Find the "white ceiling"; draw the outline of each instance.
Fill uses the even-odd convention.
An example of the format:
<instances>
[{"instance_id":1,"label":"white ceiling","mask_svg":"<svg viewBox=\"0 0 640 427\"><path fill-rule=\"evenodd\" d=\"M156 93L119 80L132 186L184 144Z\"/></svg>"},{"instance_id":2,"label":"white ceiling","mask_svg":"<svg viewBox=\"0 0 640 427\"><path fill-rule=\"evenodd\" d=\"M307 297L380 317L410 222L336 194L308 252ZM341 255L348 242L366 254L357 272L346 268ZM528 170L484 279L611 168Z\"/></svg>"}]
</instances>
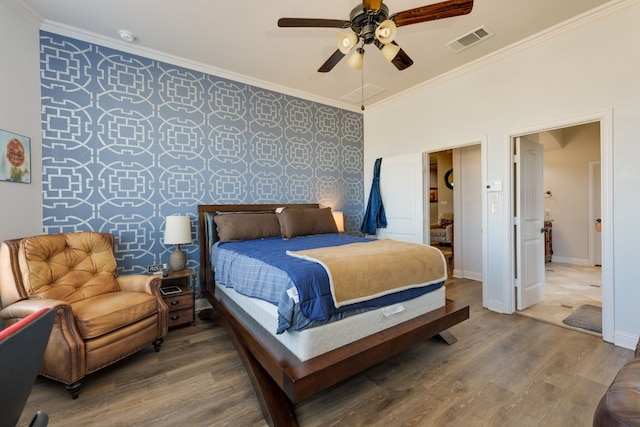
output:
<instances>
[{"instance_id":1,"label":"white ceiling","mask_svg":"<svg viewBox=\"0 0 640 427\"><path fill-rule=\"evenodd\" d=\"M362 82L384 88L381 93L364 101L368 107L471 63L476 62L506 48L582 15L588 15L600 6L620 0L475 0L473 11L464 16L399 27L395 40L415 62L410 68L400 71L384 60L378 49L371 45L367 46L363 73L349 69L344 58L329 74L316 71L336 49L336 36L343 30L326 28L279 28L276 21L281 17L322 18L348 20L350 11L359 4L358 0L326 0L322 1L296 0L52 0L8 0L14 5L33 16L41 25L42 29L100 44L239 81L348 109L359 110L361 102L340 101L342 97L360 88ZM456 54L450 51L445 44L483 25L496 34L473 47ZM386 0L391 14L436 2L432 0ZM137 35L134 43L124 43L117 34L123 28Z\"/></svg>"}]
</instances>

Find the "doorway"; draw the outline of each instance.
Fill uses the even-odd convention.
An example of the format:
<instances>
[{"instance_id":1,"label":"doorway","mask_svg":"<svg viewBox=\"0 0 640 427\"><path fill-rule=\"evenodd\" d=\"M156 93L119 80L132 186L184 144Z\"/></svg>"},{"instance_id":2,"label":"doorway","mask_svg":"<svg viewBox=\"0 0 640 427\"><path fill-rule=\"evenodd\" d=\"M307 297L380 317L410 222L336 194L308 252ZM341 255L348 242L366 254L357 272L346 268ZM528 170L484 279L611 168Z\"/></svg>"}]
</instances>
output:
<instances>
[{"instance_id":1,"label":"doorway","mask_svg":"<svg viewBox=\"0 0 640 427\"><path fill-rule=\"evenodd\" d=\"M425 177L425 187L429 188L429 195L425 204L426 220L424 241L442 249L446 253L451 253L450 276L458 278L465 278L479 281L483 281L482 224L483 193L482 180L482 144L476 143L440 151L428 153L428 173ZM431 236L431 227L438 227L439 236ZM446 236L446 227L450 228L451 243ZM431 197L434 191L436 196Z\"/></svg>"},{"instance_id":2,"label":"doorway","mask_svg":"<svg viewBox=\"0 0 640 427\"><path fill-rule=\"evenodd\" d=\"M517 137L536 141L544 147L544 190L540 196L544 204L544 229L549 228L551 254L547 253L544 273L546 285L543 298L534 305L518 312L524 315L564 326L561 322L581 305L603 306L602 336L605 340L611 341L613 337L608 334L607 327L613 325L606 320L613 317L612 301L606 297L612 294L612 282L606 273L611 267L606 265L606 259L612 257L606 252L608 238L602 219L611 205L610 194L600 191L610 186L610 143L610 123L606 114L597 120L585 121L522 134ZM514 183L514 193L519 190L520 183ZM601 213L601 199L606 212ZM605 269L600 268L604 258ZM516 262L523 262L515 255Z\"/></svg>"}]
</instances>

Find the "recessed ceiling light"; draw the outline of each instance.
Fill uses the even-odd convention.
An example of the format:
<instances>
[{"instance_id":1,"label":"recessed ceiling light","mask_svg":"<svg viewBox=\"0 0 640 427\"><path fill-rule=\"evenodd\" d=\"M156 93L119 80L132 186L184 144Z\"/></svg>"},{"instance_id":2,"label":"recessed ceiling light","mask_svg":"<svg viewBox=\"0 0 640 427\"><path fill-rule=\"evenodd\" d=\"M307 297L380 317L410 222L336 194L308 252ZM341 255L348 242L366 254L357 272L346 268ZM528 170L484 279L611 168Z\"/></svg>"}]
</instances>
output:
<instances>
[{"instance_id":1,"label":"recessed ceiling light","mask_svg":"<svg viewBox=\"0 0 640 427\"><path fill-rule=\"evenodd\" d=\"M119 32L118 33L121 39L127 42L132 42L135 40L136 36L131 32L127 30L119 30Z\"/></svg>"}]
</instances>

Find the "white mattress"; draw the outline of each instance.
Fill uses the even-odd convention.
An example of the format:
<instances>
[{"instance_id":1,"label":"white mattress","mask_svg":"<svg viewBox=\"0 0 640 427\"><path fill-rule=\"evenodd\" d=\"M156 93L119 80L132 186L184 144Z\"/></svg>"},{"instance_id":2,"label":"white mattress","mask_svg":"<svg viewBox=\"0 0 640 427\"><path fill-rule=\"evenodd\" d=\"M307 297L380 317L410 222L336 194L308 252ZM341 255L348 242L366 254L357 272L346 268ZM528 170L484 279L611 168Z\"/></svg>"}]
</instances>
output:
<instances>
[{"instance_id":1,"label":"white mattress","mask_svg":"<svg viewBox=\"0 0 640 427\"><path fill-rule=\"evenodd\" d=\"M267 302L242 295L232 289L216 283L217 290L233 301L261 325L302 361L307 360L347 344L436 309L445 305L445 286L413 299L378 309L362 313L345 318L339 321L300 331L287 331L282 334L276 334L277 326L277 307Z\"/></svg>"}]
</instances>

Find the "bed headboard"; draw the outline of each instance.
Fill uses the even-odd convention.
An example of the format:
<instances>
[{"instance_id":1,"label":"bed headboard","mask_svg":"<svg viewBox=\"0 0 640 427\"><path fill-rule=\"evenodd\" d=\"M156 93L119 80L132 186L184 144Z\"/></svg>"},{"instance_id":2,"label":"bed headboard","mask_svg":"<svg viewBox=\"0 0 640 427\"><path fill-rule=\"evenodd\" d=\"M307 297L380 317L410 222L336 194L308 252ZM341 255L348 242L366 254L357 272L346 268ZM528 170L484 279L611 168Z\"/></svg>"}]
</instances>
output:
<instances>
[{"instance_id":1,"label":"bed headboard","mask_svg":"<svg viewBox=\"0 0 640 427\"><path fill-rule=\"evenodd\" d=\"M280 207L288 207L301 209L312 208L318 208L319 204L253 204L231 205L198 205L198 220L199 228L198 233L200 248L200 285L202 292L209 292L213 296L215 281L214 274L209 263L211 251L213 244L218 241L218 236L216 227L213 219L216 214L226 212L273 212Z\"/></svg>"}]
</instances>

